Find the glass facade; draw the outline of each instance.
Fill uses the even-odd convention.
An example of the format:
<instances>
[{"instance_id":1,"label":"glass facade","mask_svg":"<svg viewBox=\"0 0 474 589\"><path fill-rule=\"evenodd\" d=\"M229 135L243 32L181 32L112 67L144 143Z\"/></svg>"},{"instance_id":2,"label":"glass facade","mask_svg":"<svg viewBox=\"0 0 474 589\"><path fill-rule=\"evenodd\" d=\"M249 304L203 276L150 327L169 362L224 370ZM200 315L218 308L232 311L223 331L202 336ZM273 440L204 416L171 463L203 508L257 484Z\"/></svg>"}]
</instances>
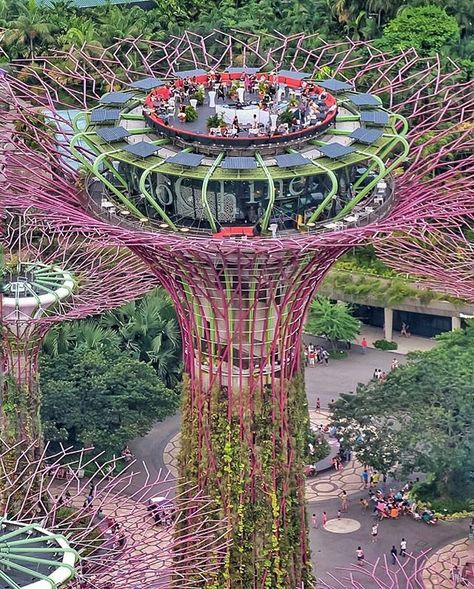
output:
<instances>
[{"instance_id":1,"label":"glass facade","mask_svg":"<svg viewBox=\"0 0 474 589\"><path fill-rule=\"evenodd\" d=\"M239 225L256 225L263 216L269 205L269 193L267 180L210 180L204 202L202 186L204 181L190 178L169 176L156 172L148 175L146 182L146 189L158 206L179 226L209 227L209 210L218 225L224 226ZM295 228L297 224L305 222L326 197L331 189L331 181L325 173L312 176L296 176L290 179L274 180L275 192L275 200L270 217L270 223L277 223L280 229ZM145 199L139 189L139 177L136 168L121 163L119 171L126 178L130 191L130 195L136 205L150 219L159 219L160 215L149 199ZM333 215L348 197L339 190L321 218L326 218Z\"/></svg>"}]
</instances>

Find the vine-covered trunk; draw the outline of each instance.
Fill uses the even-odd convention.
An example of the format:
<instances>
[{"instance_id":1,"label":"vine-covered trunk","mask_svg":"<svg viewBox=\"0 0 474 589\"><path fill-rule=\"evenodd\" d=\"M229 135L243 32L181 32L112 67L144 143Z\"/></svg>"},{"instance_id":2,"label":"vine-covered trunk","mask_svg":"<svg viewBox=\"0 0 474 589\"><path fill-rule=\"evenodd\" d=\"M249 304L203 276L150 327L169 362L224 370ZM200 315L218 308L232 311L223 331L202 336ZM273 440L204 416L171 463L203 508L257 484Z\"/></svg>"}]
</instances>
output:
<instances>
[{"instance_id":1,"label":"vine-covered trunk","mask_svg":"<svg viewBox=\"0 0 474 589\"><path fill-rule=\"evenodd\" d=\"M231 543L212 584L195 584L202 587L241 589L297 589L310 587L312 578L305 511L303 463L306 436L309 420L300 359L301 337L305 315L317 285L334 260L333 252L322 255L278 251L270 253L237 250L235 254L172 252L165 265L151 264L174 300L182 329L185 370L181 446L179 461L180 476L214 498L227 522L227 535Z\"/></svg>"},{"instance_id":2,"label":"vine-covered trunk","mask_svg":"<svg viewBox=\"0 0 474 589\"><path fill-rule=\"evenodd\" d=\"M37 368L39 347L34 338L16 338L7 332L2 343L2 366L3 376L0 389L1 398L0 409L0 453L2 454L0 462L0 508L17 513L28 508L23 502L22 491L14 494L8 489L16 487L20 489L21 485L15 485L11 478L11 473L17 474L19 479L27 474L24 469L40 457L42 449L40 407L40 397ZM10 474L9 482L5 477L5 472Z\"/></svg>"}]
</instances>

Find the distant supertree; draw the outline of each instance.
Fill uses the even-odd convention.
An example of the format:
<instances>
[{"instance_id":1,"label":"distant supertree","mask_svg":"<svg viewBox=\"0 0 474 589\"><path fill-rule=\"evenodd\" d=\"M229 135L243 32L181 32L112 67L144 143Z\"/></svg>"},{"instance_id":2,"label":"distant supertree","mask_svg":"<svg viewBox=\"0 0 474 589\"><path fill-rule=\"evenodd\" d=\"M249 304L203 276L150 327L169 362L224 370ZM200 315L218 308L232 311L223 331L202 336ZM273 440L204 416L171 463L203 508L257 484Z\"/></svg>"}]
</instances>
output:
<instances>
[{"instance_id":1,"label":"distant supertree","mask_svg":"<svg viewBox=\"0 0 474 589\"><path fill-rule=\"evenodd\" d=\"M2 340L0 359L3 376L0 421L2 443L13 446L20 440L32 451L41 452L37 445L41 438L40 410L41 396L38 387L38 359L43 339L49 329L59 322L97 314L120 305L147 292L153 286L150 274L139 260L123 248L108 245L86 230L79 232L55 227L39 212L31 209L26 212L4 210L1 240L3 256L0 307L0 321Z\"/></svg>"},{"instance_id":2,"label":"distant supertree","mask_svg":"<svg viewBox=\"0 0 474 589\"><path fill-rule=\"evenodd\" d=\"M452 61L421 57L413 50L386 55L368 42L327 43L313 35L258 35L235 31L201 36L188 33L165 42L126 39L98 54L84 47L42 58L39 63L15 63L3 92L10 109L6 115L5 190L3 198L16 206L32 205L46 211L53 225L88 229L134 251L149 267L174 300L182 331L185 374L180 474L214 496L228 518L228 538L233 539L215 588L291 589L312 584L304 505L303 462L307 417L299 351L307 308L318 287L337 258L353 247L367 243L385 243L390 235L391 251L428 231L457 230L474 211L474 203L465 190L465 173L473 163L472 115L474 108L472 86L461 79L462 72ZM171 80L178 89L185 79L208 86L216 71L229 83L257 70L264 87L288 86L301 95L307 80L320 100L331 100L330 114L293 132L242 137L208 133L205 114L200 115L194 128L153 111L153 91ZM71 126L61 109L72 105L81 110ZM83 165L80 174L72 168L72 160Z\"/></svg>"},{"instance_id":3,"label":"distant supertree","mask_svg":"<svg viewBox=\"0 0 474 589\"><path fill-rule=\"evenodd\" d=\"M12 587L25 585L25 579L39 580L58 557L51 548L53 538L62 538L66 553L75 551L78 556L69 571L75 577L68 586L86 589L117 588L166 589L176 586L193 589L197 580L210 579L225 553L225 526L211 502L195 489L179 484L168 475L158 474L155 479L150 476L145 468L141 474L137 469L137 463L122 464L121 460L104 462L102 456L90 450L75 450L61 447L54 451L46 445L37 460L31 461L28 445L20 442L21 449L4 445L0 455L1 473L0 484L5 490L6 501L2 506L1 528L3 579ZM44 530L45 545L37 544L29 552L30 536L37 537L37 528ZM10 470L10 454L15 456L14 470ZM9 499L19 495L23 497L21 504ZM57 577L50 585L53 589L60 584ZM192 523L196 517L202 523L198 528ZM179 539L174 537L177 527L180 531ZM91 476L84 479L84 471Z\"/></svg>"}]
</instances>

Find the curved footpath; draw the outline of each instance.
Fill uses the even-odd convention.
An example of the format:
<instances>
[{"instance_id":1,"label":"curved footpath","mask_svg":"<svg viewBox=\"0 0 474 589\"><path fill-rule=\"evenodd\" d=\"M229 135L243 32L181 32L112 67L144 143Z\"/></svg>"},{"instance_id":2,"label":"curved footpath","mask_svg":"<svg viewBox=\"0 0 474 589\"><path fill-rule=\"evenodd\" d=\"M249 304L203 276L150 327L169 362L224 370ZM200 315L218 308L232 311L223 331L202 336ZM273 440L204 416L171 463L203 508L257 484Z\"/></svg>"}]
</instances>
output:
<instances>
[{"instance_id":1,"label":"curved footpath","mask_svg":"<svg viewBox=\"0 0 474 589\"><path fill-rule=\"evenodd\" d=\"M441 522L434 528L407 518L381 522L377 543L372 544L370 532L373 521L370 513L362 512L358 503L359 498L366 495L361 480L362 467L355 459L339 471L329 470L307 480L308 522L315 512L318 526L309 528L314 569L318 577L329 583L331 579L327 574L341 575L339 568L355 562L355 551L358 545L363 546L368 561L373 562L384 556L389 557L392 544L398 546L402 537L408 541L408 552L417 553L432 548L433 559L439 553L437 568L447 559L441 558L447 545L462 543L461 537L465 538L466 523L462 521L452 522ZM357 347L350 352L348 359L331 361L328 367L320 366L306 369L306 385L311 421L316 424L327 420L327 409L330 402L338 397L340 393L354 391L358 383L367 383L371 378L376 367L388 372L394 355L369 348L364 356ZM142 439L131 442L130 446L137 459L145 462L152 477L162 469L173 471L179 440L179 417L175 416L155 425L150 433ZM349 512L337 520L336 514L340 504L339 497L343 489L349 494ZM444 588L448 585L436 585L437 579L430 585L430 577L425 575L426 589ZM367 578L364 582L364 589L375 589L381 586ZM321 528L321 517L325 510L329 521L326 529ZM316 400L319 396L322 410L319 414L315 412ZM405 357L398 355L398 361L403 364Z\"/></svg>"}]
</instances>

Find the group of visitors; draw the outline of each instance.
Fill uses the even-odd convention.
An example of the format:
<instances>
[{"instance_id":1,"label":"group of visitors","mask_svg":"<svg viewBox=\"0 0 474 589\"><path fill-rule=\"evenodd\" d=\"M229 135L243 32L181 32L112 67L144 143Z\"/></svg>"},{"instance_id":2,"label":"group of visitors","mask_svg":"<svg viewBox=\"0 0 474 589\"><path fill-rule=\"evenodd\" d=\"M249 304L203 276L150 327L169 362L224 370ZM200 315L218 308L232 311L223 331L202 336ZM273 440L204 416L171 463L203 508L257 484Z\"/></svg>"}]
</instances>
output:
<instances>
[{"instance_id":1,"label":"group of visitors","mask_svg":"<svg viewBox=\"0 0 474 589\"><path fill-rule=\"evenodd\" d=\"M185 79L179 86L177 81L171 81L165 85L154 89L151 93L148 104L144 105L144 114L156 114L166 121L175 116L176 110L178 110L178 119L183 122L186 120L186 104L193 95L199 92L204 92L204 86L197 83L193 77L191 80Z\"/></svg>"},{"instance_id":2,"label":"group of visitors","mask_svg":"<svg viewBox=\"0 0 474 589\"><path fill-rule=\"evenodd\" d=\"M321 346L311 344L304 345L304 349L305 367L315 367L317 363L326 367L329 363L330 354L326 349Z\"/></svg>"},{"instance_id":3,"label":"group of visitors","mask_svg":"<svg viewBox=\"0 0 474 589\"><path fill-rule=\"evenodd\" d=\"M314 84L303 81L300 88L292 90L280 82L274 72L269 75L242 73L239 80L224 80L221 73L210 71L206 78L193 76L178 80L173 80L152 90L143 110L144 114L155 114L168 124L171 118L177 118L181 123L187 120L186 108L188 104L193 104L192 99L198 96L204 99L206 91L215 93L212 100L230 101L238 109L250 104L254 105L263 111L277 112L286 106L287 117L273 128L267 113L264 123L256 118L252 123L241 124L236 115L231 125L224 125L210 128L210 135L237 136L245 128L249 135L284 135L310 125L317 126L323 122L329 111L337 109L337 105L328 103L328 94L321 88ZM247 102L243 99L245 94Z\"/></svg>"},{"instance_id":4,"label":"group of visitors","mask_svg":"<svg viewBox=\"0 0 474 589\"><path fill-rule=\"evenodd\" d=\"M466 562L460 570L459 565L454 564L451 570L451 579L453 583L453 588L455 589L459 586L464 587L469 585L470 581L474 576L472 563Z\"/></svg>"},{"instance_id":5,"label":"group of visitors","mask_svg":"<svg viewBox=\"0 0 474 589\"><path fill-rule=\"evenodd\" d=\"M172 526L175 516L175 511L173 507L167 506L165 507L149 499L147 507L147 510L152 516L157 526L158 525L164 525L168 528Z\"/></svg>"},{"instance_id":6,"label":"group of visitors","mask_svg":"<svg viewBox=\"0 0 474 589\"><path fill-rule=\"evenodd\" d=\"M403 537L400 542L399 552L394 544L390 551L391 561L394 566L397 560L397 556L399 555L406 558L407 545L407 541ZM360 566L363 566L365 558L364 552L361 546L358 546L356 552L357 561ZM371 530L372 543L375 543L377 541L378 533L378 524L374 523Z\"/></svg>"},{"instance_id":7,"label":"group of visitors","mask_svg":"<svg viewBox=\"0 0 474 589\"><path fill-rule=\"evenodd\" d=\"M373 513L379 520L388 519L392 520L407 515L412 517L416 520L421 520L428 524L435 524L437 521L432 511L428 509L419 510L415 501L409 498L409 493L414 483L409 482L401 490L395 491L393 488L386 492L381 488L377 488L374 492L370 487L368 497L360 499L360 505L365 510L373 507ZM381 477L375 472L371 477L371 486L377 486L379 479L374 483L373 477ZM364 470L363 477L365 487L366 489L366 474L367 470ZM386 481L386 477L382 478Z\"/></svg>"}]
</instances>

